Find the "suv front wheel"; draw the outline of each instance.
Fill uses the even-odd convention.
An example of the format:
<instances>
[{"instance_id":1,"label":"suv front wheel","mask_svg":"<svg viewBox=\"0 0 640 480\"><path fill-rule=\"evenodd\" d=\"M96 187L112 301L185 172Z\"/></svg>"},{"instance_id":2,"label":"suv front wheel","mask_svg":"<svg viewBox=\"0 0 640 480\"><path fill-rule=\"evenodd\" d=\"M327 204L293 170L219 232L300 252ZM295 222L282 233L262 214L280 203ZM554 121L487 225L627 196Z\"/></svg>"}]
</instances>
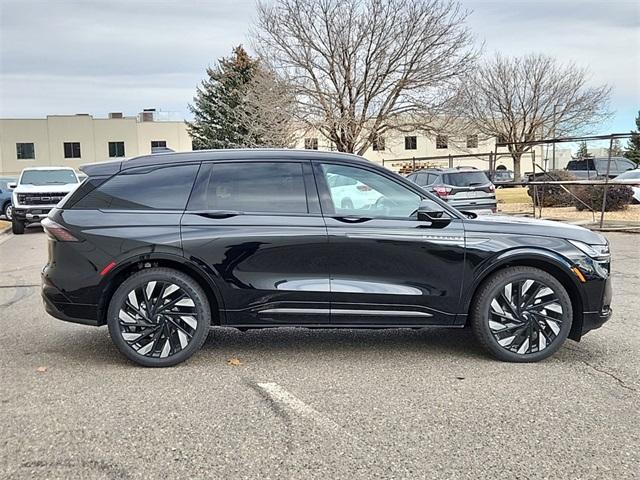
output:
<instances>
[{"instance_id":1,"label":"suv front wheel","mask_svg":"<svg viewBox=\"0 0 640 480\"><path fill-rule=\"evenodd\" d=\"M109 305L107 322L111 338L121 352L132 361L143 366L152 367L165 367L174 365L188 359L202 346L208 335L211 323L211 313L207 296L197 282L184 273L168 268L149 268L134 274L125 280L115 292Z\"/></svg>"},{"instance_id":2,"label":"suv front wheel","mask_svg":"<svg viewBox=\"0 0 640 480\"><path fill-rule=\"evenodd\" d=\"M475 295L471 310L471 325L476 336L483 347L500 360L514 362L534 362L547 358L557 351L566 339L571 328L573 315L571 300L564 286L554 277L545 271L531 267L510 267L496 273L483 283Z\"/></svg>"},{"instance_id":3,"label":"suv front wheel","mask_svg":"<svg viewBox=\"0 0 640 480\"><path fill-rule=\"evenodd\" d=\"M14 216L12 219L12 233L16 235L19 235L24 234L25 228L25 223L16 219Z\"/></svg>"}]
</instances>

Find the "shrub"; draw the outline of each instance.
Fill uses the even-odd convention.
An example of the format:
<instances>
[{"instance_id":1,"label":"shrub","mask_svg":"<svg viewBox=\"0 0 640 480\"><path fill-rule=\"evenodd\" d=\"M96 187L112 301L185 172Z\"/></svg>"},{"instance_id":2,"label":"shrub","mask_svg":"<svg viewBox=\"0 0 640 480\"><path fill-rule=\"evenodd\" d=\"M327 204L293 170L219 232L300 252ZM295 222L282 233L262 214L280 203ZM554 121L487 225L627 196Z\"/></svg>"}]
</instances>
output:
<instances>
[{"instance_id":1,"label":"shrub","mask_svg":"<svg viewBox=\"0 0 640 480\"><path fill-rule=\"evenodd\" d=\"M565 207L574 205L574 198L560 185L555 184L551 185L536 185L537 198L534 198L534 185L528 185L528 194L534 200L534 205L539 206L541 201L543 207ZM566 171L559 170L542 175L536 177L535 181L552 181L575 180L575 177ZM572 186L565 186L568 190L572 191Z\"/></svg>"},{"instance_id":2,"label":"shrub","mask_svg":"<svg viewBox=\"0 0 640 480\"><path fill-rule=\"evenodd\" d=\"M633 191L628 185L623 185L609 184L607 191L606 206L605 211L610 211L623 210L633 199ZM595 185L578 186L574 190L574 194L583 202L596 211L601 210L603 197L604 187ZM573 198L576 210L587 210L587 206Z\"/></svg>"}]
</instances>

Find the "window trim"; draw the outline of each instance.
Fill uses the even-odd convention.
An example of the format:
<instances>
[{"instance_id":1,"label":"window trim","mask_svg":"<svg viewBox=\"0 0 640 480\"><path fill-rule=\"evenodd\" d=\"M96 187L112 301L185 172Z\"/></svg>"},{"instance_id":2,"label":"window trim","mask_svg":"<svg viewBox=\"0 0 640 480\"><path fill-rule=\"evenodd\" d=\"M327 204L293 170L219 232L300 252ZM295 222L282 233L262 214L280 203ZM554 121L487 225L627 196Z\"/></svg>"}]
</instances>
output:
<instances>
[{"instance_id":1,"label":"window trim","mask_svg":"<svg viewBox=\"0 0 640 480\"><path fill-rule=\"evenodd\" d=\"M16 160L21 161L35 161L36 157L35 142L16 142ZM19 152L18 145L30 145L32 146L32 150L33 156L31 157L25 158L21 158L18 154Z\"/></svg>"},{"instance_id":2,"label":"window trim","mask_svg":"<svg viewBox=\"0 0 640 480\"><path fill-rule=\"evenodd\" d=\"M108 158L122 158L126 157L126 148L125 141L108 141ZM117 146L118 144L122 144L122 155L119 155L111 156L111 145L113 144Z\"/></svg>"},{"instance_id":3,"label":"window trim","mask_svg":"<svg viewBox=\"0 0 640 480\"><path fill-rule=\"evenodd\" d=\"M77 141L63 141L63 156L65 160L69 160L80 159L82 158L82 151L81 142ZM71 151L71 156L67 156L66 153L66 145L70 145ZM77 156L74 155L74 150L73 146L77 144L78 146L78 151L79 155Z\"/></svg>"},{"instance_id":4,"label":"window trim","mask_svg":"<svg viewBox=\"0 0 640 480\"><path fill-rule=\"evenodd\" d=\"M382 171L365 165L356 165L328 159L313 161L313 167L315 176L322 210L322 215L327 218L335 218L341 216L336 214L332 199L331 194L322 169L322 164L328 164L356 168L364 170L380 175L418 195L422 199L427 199L432 200L443 207L444 210L450 215L452 219L462 219L461 215L440 199L430 192L426 191L421 187L402 177L397 178L393 172ZM396 221L400 220L413 223L417 222L417 218L397 217L373 217L373 220L391 220Z\"/></svg>"},{"instance_id":5,"label":"window trim","mask_svg":"<svg viewBox=\"0 0 640 480\"><path fill-rule=\"evenodd\" d=\"M404 136L404 142L405 150L417 150L417 146L418 144L417 140L419 138L415 135ZM409 139L413 139L411 140L413 143L413 147L409 148L411 146L408 146L408 141Z\"/></svg>"},{"instance_id":6,"label":"window trim","mask_svg":"<svg viewBox=\"0 0 640 480\"><path fill-rule=\"evenodd\" d=\"M319 197L312 169L310 160L306 159L294 158L284 160L280 157L269 157L271 158L250 159L252 158L234 160L226 159L203 161L197 176L189 199L186 206L184 213L190 213L208 211L207 209L199 208L199 204L193 202L201 202L207 193L211 171L216 165L226 164L249 163L255 164L266 163L291 163L300 164L302 168L303 181L307 206L307 212L274 212L252 211L238 211L238 216L272 216L295 217L318 217L322 216ZM217 210L209 210L213 212Z\"/></svg>"}]
</instances>

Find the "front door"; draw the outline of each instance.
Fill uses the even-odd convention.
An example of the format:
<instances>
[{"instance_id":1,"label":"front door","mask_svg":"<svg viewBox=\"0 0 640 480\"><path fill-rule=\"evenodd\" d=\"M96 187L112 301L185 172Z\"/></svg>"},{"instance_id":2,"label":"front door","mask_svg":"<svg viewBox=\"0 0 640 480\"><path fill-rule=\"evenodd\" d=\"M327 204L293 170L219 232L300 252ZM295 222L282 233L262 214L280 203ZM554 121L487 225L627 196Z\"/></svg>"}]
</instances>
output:
<instances>
[{"instance_id":1,"label":"front door","mask_svg":"<svg viewBox=\"0 0 640 480\"><path fill-rule=\"evenodd\" d=\"M320 212L319 202L310 163L274 161L248 162L233 161L204 164L201 169L188 206L183 217L181 231L185 256L206 265L214 277L223 301L222 307L226 324L238 326L268 324L329 324L329 276L326 255L328 242L325 225Z\"/></svg>"},{"instance_id":2,"label":"front door","mask_svg":"<svg viewBox=\"0 0 640 480\"><path fill-rule=\"evenodd\" d=\"M418 221L416 211L423 196L391 176L370 168L333 163L316 164L315 170L329 237L329 259L332 323L351 324L375 323L387 325L407 325L450 324L454 321L461 292L464 255L464 230L462 221L453 215L447 226L438 226L426 221Z\"/></svg>"}]
</instances>

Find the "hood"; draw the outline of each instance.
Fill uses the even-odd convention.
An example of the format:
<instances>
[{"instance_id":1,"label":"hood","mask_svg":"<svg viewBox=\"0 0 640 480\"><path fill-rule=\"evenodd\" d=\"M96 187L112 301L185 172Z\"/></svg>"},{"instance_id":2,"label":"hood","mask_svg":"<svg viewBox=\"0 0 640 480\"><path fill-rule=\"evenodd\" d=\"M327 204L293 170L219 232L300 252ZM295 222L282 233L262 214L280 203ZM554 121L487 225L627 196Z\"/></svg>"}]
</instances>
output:
<instances>
[{"instance_id":1,"label":"hood","mask_svg":"<svg viewBox=\"0 0 640 480\"><path fill-rule=\"evenodd\" d=\"M483 232L502 233L561 238L569 240L577 240L589 244L603 244L607 243L606 238L600 234L582 227L561 222L548 220L541 220L524 217L516 217L500 215L480 215L475 219L465 220L465 227L467 231L474 232Z\"/></svg>"},{"instance_id":2,"label":"hood","mask_svg":"<svg viewBox=\"0 0 640 480\"><path fill-rule=\"evenodd\" d=\"M71 183L69 184L41 185L22 184L17 186L13 191L15 193L56 193L69 192L73 190L81 184L77 183Z\"/></svg>"}]
</instances>

